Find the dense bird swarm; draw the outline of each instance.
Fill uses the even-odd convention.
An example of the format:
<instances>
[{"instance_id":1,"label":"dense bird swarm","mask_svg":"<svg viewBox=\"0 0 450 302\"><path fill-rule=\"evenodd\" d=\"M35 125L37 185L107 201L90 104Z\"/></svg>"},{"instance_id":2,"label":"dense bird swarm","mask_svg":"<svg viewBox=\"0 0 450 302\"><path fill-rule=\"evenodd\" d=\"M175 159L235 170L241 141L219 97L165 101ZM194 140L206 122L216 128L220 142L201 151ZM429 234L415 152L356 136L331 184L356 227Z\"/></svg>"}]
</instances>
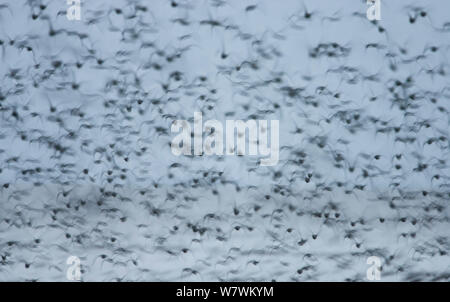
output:
<instances>
[{"instance_id":1,"label":"dense bird swarm","mask_svg":"<svg viewBox=\"0 0 450 302\"><path fill-rule=\"evenodd\" d=\"M102 0L82 1L80 22L66 19L66 0L19 0L0 3L0 280L66 280L67 258L73 255L81 260L82 281L130 280L171 281L264 280L291 281L316 280L366 280L367 258L375 255L382 260L381 278L385 281L449 280L450 121L449 44L450 25L448 1L382 1L380 22L366 19L366 1L164 1ZM277 166L262 167L255 156L174 156L170 149L172 121L183 118L192 122L194 111L202 111L204 119L280 120L280 160Z\"/></svg>"}]
</instances>

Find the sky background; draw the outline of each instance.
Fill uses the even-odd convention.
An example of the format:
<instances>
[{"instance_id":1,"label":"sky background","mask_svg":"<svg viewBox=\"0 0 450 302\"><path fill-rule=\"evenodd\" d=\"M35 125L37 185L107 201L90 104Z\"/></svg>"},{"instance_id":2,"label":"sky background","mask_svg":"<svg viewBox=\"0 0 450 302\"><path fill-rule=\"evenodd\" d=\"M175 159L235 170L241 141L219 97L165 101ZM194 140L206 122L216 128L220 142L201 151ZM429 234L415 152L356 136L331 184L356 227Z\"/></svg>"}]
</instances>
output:
<instances>
[{"instance_id":1,"label":"sky background","mask_svg":"<svg viewBox=\"0 0 450 302\"><path fill-rule=\"evenodd\" d=\"M235 280L325 281L365 280L368 257L374 255L383 259L383 281L448 280L450 274L448 205L450 180L449 157L449 1L382 1L380 22L366 20L366 1L108 1L98 0L82 1L80 22L67 20L65 1L0 1L0 127L0 228L1 280L66 280L66 258L75 254L83 264L83 281L126 280L202 281ZM170 149L170 124L179 118L192 121L195 111L202 111L204 119L280 120L280 162L274 167L260 167L256 156L174 156Z\"/></svg>"}]
</instances>

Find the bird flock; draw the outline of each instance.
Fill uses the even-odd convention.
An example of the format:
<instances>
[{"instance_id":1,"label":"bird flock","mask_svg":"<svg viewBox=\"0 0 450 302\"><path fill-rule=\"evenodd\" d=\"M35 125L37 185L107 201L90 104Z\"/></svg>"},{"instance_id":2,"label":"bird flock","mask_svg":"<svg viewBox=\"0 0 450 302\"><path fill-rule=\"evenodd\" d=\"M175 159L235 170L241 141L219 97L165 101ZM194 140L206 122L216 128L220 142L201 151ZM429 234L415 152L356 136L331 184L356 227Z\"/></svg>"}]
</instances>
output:
<instances>
[{"instance_id":1,"label":"bird flock","mask_svg":"<svg viewBox=\"0 0 450 302\"><path fill-rule=\"evenodd\" d=\"M0 281L66 281L67 259L72 256L80 258L81 281L366 281L367 259L376 255L381 261L381 281L450 281L450 135L450 83L449 79L450 21L448 1L382 1L380 21L366 19L367 1L337 1L113 0L81 1L81 20L68 20L66 0L0 1ZM256 156L174 156L170 148L172 123L176 120L193 121L193 112L201 112L205 120L279 120L280 161L274 166L261 166Z\"/></svg>"}]
</instances>

